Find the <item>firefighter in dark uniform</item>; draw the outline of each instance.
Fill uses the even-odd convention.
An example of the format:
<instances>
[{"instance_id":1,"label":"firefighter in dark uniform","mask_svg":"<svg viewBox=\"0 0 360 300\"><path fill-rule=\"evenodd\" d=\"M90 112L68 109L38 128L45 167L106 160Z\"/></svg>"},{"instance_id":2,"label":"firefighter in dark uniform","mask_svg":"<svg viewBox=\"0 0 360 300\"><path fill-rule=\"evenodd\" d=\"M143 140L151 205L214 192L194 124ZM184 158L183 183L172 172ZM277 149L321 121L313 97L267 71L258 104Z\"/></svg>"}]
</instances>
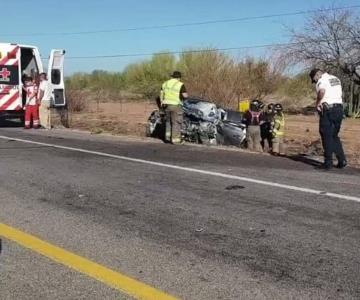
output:
<instances>
[{"instance_id":1,"label":"firefighter in dark uniform","mask_svg":"<svg viewBox=\"0 0 360 300\"><path fill-rule=\"evenodd\" d=\"M272 134L272 130L274 119L274 114L275 116L274 109L274 103L269 103L264 111L264 122L260 125L261 129L261 140L262 138L261 144L265 152L272 152L272 141L273 137Z\"/></svg>"},{"instance_id":2,"label":"firefighter in dark uniform","mask_svg":"<svg viewBox=\"0 0 360 300\"><path fill-rule=\"evenodd\" d=\"M335 154L338 161L337 168L342 168L346 167L347 163L342 144L338 135L340 131L344 114L343 110L342 91L341 81L335 76L329 74L318 69L314 69L309 73L312 82L316 84L317 99L316 106L320 116L320 121L319 125L320 133L324 150L324 162L323 167L326 171L333 167L333 154Z\"/></svg>"},{"instance_id":3,"label":"firefighter in dark uniform","mask_svg":"<svg viewBox=\"0 0 360 300\"><path fill-rule=\"evenodd\" d=\"M183 117L182 103L188 96L184 83L181 82L181 73L178 71L173 71L172 78L163 83L161 90L160 97L162 107L166 114L166 127L165 140L174 144L179 144L182 142L181 131L182 127Z\"/></svg>"},{"instance_id":4,"label":"firefighter in dark uniform","mask_svg":"<svg viewBox=\"0 0 360 300\"><path fill-rule=\"evenodd\" d=\"M244 115L244 122L247 126L246 137L249 150L259 152L263 152L261 144L261 130L260 126L264 120L264 115L262 111L263 103L259 100L252 100L250 104L250 108Z\"/></svg>"}]
</instances>

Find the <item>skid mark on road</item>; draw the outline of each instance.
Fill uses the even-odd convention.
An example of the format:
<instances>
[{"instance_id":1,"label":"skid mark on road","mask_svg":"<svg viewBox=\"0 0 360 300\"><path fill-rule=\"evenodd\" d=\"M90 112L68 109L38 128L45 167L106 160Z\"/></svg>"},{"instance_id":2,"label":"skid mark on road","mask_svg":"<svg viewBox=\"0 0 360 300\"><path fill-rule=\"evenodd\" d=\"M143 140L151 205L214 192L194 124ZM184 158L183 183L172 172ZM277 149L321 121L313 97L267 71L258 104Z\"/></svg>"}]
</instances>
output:
<instances>
[{"instance_id":1,"label":"skid mark on road","mask_svg":"<svg viewBox=\"0 0 360 300\"><path fill-rule=\"evenodd\" d=\"M222 178L236 180L243 182L247 182L251 183L279 188L293 191L300 192L333 198L351 201L360 202L360 197L353 196L334 193L303 187L289 185L268 181L260 180L252 178L239 176L204 170L194 168L184 167L176 165L163 163L147 160L134 158L118 155L111 154L102 152L94 151L84 149L39 142L23 139L15 138L4 136L0 136L0 139L11 140L26 143L50 147L65 150L78 152L121 160L126 161L150 165L177 170Z\"/></svg>"},{"instance_id":2,"label":"skid mark on road","mask_svg":"<svg viewBox=\"0 0 360 300\"><path fill-rule=\"evenodd\" d=\"M23 232L7 225L0 223L0 237L10 240L18 244L50 259L89 276L106 284L126 294L142 300L176 300L176 298L134 279L105 267L80 256L46 242L38 238Z\"/></svg>"}]
</instances>

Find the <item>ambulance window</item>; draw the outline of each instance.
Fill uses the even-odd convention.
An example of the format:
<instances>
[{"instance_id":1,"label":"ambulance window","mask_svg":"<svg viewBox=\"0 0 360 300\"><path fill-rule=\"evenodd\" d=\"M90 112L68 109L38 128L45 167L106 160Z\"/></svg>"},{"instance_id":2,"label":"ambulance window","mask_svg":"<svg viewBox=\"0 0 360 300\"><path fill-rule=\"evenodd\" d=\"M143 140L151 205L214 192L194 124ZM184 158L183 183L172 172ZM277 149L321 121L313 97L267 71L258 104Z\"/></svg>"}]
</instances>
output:
<instances>
[{"instance_id":1,"label":"ambulance window","mask_svg":"<svg viewBox=\"0 0 360 300\"><path fill-rule=\"evenodd\" d=\"M61 71L58 69L53 69L51 72L51 83L57 85L61 83Z\"/></svg>"},{"instance_id":2,"label":"ambulance window","mask_svg":"<svg viewBox=\"0 0 360 300\"><path fill-rule=\"evenodd\" d=\"M26 48L22 48L21 51L21 68L22 74L25 74L33 77L39 74L39 71L35 56L34 57L33 51L32 49Z\"/></svg>"},{"instance_id":3,"label":"ambulance window","mask_svg":"<svg viewBox=\"0 0 360 300\"><path fill-rule=\"evenodd\" d=\"M53 58L51 74L51 80L52 84L57 85L61 84L62 78L62 70L63 60L64 58L62 53L55 52Z\"/></svg>"}]
</instances>

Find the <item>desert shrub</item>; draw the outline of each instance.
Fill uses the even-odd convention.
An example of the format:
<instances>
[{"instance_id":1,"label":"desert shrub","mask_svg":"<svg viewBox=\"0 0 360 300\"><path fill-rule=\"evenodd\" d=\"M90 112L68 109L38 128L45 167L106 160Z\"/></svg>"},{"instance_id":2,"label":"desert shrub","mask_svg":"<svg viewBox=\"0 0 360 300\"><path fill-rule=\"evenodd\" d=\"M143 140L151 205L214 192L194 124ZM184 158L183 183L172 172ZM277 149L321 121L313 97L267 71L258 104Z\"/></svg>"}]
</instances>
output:
<instances>
[{"instance_id":1,"label":"desert shrub","mask_svg":"<svg viewBox=\"0 0 360 300\"><path fill-rule=\"evenodd\" d=\"M71 76L72 77L67 77L65 81L66 88L70 90L72 89L75 90L80 90L89 87L89 74L83 73L76 73Z\"/></svg>"},{"instance_id":2,"label":"desert shrub","mask_svg":"<svg viewBox=\"0 0 360 300\"><path fill-rule=\"evenodd\" d=\"M182 53L179 60L178 67L184 74L184 81L190 94L202 98L209 99L223 105L228 105L231 100L236 96L238 90L235 83L236 79L235 63L230 57L222 53L213 51L195 52L189 52Z\"/></svg>"},{"instance_id":3,"label":"desert shrub","mask_svg":"<svg viewBox=\"0 0 360 300\"><path fill-rule=\"evenodd\" d=\"M178 59L173 55L169 54L159 54L155 55L149 60L133 64L127 67L124 72L125 84L126 88L133 92L142 94L147 98L152 99L159 95L161 85L175 69L182 71L184 80L190 95L208 99L227 107L236 107L239 100L244 97L249 98L261 98L273 91L276 86L274 78L279 78L278 73L274 72L267 61L248 58L242 61L236 61L229 55L213 49L205 49L192 51L188 50L183 52Z\"/></svg>"},{"instance_id":4,"label":"desert shrub","mask_svg":"<svg viewBox=\"0 0 360 300\"><path fill-rule=\"evenodd\" d=\"M181 55L178 65L180 69L184 70L184 80L191 94L204 98L210 99L220 105L228 107L236 108L239 100L242 98L262 98L273 91L276 87L277 78L279 78L279 74L273 70L269 62L262 60L256 60L251 58L247 58L241 61L235 61L230 55L222 53L218 51L210 51L208 49L204 51L194 52L186 52Z\"/></svg>"},{"instance_id":5,"label":"desert shrub","mask_svg":"<svg viewBox=\"0 0 360 300\"><path fill-rule=\"evenodd\" d=\"M307 73L302 73L292 77L284 77L279 83L276 91L279 95L284 96L291 98L297 98L307 97L311 98L314 97L314 88L311 83L311 82Z\"/></svg>"},{"instance_id":6,"label":"desert shrub","mask_svg":"<svg viewBox=\"0 0 360 300\"><path fill-rule=\"evenodd\" d=\"M123 95L138 95L132 99L137 99L142 96L149 99L153 99L158 96L162 83L169 78L171 73L175 70L180 70L183 74L183 79L190 95L211 100L224 107L236 108L239 100L243 98L262 98L275 91L282 76L272 65L269 60L249 58L241 60L236 60L229 54L223 53L214 49L192 50L185 51L177 57L171 54L155 54L151 59L130 65L121 73L112 73L98 70L88 74L78 73L67 79L67 85L69 90L85 90L100 93L102 100L93 99L99 101L113 101L122 100Z\"/></svg>"},{"instance_id":7,"label":"desert shrub","mask_svg":"<svg viewBox=\"0 0 360 300\"><path fill-rule=\"evenodd\" d=\"M88 100L86 96L87 94L84 90L72 89L68 89L66 95L67 100L68 104L68 108L70 112L81 112L85 110L88 106Z\"/></svg>"},{"instance_id":8,"label":"desert shrub","mask_svg":"<svg viewBox=\"0 0 360 300\"><path fill-rule=\"evenodd\" d=\"M299 113L304 111L303 109L306 107L315 105L315 98L316 94L311 82L307 73L301 73L291 77L284 77L279 81L270 101L273 102L281 102L287 112L295 113Z\"/></svg>"},{"instance_id":9,"label":"desert shrub","mask_svg":"<svg viewBox=\"0 0 360 300\"><path fill-rule=\"evenodd\" d=\"M130 65L124 70L124 75L126 86L130 91L143 94L147 98L152 99L159 95L160 90L162 82L169 78L169 76L176 67L176 59L174 55L166 54L158 54L153 56L151 60L145 61L135 64Z\"/></svg>"},{"instance_id":10,"label":"desert shrub","mask_svg":"<svg viewBox=\"0 0 360 300\"><path fill-rule=\"evenodd\" d=\"M87 89L96 90L106 89L107 90L121 90L125 88L125 79L123 73L110 72L99 70L94 70L91 74L81 73L76 73L70 77L67 78L66 81L67 88L75 90Z\"/></svg>"}]
</instances>

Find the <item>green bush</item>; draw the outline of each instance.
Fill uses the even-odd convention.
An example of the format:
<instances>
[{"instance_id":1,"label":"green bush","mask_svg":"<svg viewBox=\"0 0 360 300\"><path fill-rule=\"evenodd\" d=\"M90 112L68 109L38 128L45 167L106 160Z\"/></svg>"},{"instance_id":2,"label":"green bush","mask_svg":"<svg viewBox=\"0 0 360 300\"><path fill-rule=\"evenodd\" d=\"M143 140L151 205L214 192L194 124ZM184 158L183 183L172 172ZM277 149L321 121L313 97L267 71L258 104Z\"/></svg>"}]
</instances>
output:
<instances>
[{"instance_id":1,"label":"green bush","mask_svg":"<svg viewBox=\"0 0 360 300\"><path fill-rule=\"evenodd\" d=\"M282 96L291 97L289 98L294 98L313 97L314 95L314 88L311 83L311 82L307 73L302 73L300 74L299 74L294 77L282 78L284 79L279 82L277 89L277 93Z\"/></svg>"},{"instance_id":2,"label":"green bush","mask_svg":"<svg viewBox=\"0 0 360 300\"><path fill-rule=\"evenodd\" d=\"M166 54L158 54L153 56L151 60L144 61L140 63L133 64L128 66L123 73L125 80L126 86L129 90L134 92L143 94L147 98L152 99L159 95L161 84L167 79L168 79L173 70L176 68L176 59L174 55Z\"/></svg>"},{"instance_id":3,"label":"green bush","mask_svg":"<svg viewBox=\"0 0 360 300\"><path fill-rule=\"evenodd\" d=\"M96 70L89 74L81 73L77 73L66 79L66 84L68 88L73 89L83 89L100 90L104 89L111 90L121 90L125 88L125 79L124 74L120 73L114 73L100 70Z\"/></svg>"}]
</instances>

